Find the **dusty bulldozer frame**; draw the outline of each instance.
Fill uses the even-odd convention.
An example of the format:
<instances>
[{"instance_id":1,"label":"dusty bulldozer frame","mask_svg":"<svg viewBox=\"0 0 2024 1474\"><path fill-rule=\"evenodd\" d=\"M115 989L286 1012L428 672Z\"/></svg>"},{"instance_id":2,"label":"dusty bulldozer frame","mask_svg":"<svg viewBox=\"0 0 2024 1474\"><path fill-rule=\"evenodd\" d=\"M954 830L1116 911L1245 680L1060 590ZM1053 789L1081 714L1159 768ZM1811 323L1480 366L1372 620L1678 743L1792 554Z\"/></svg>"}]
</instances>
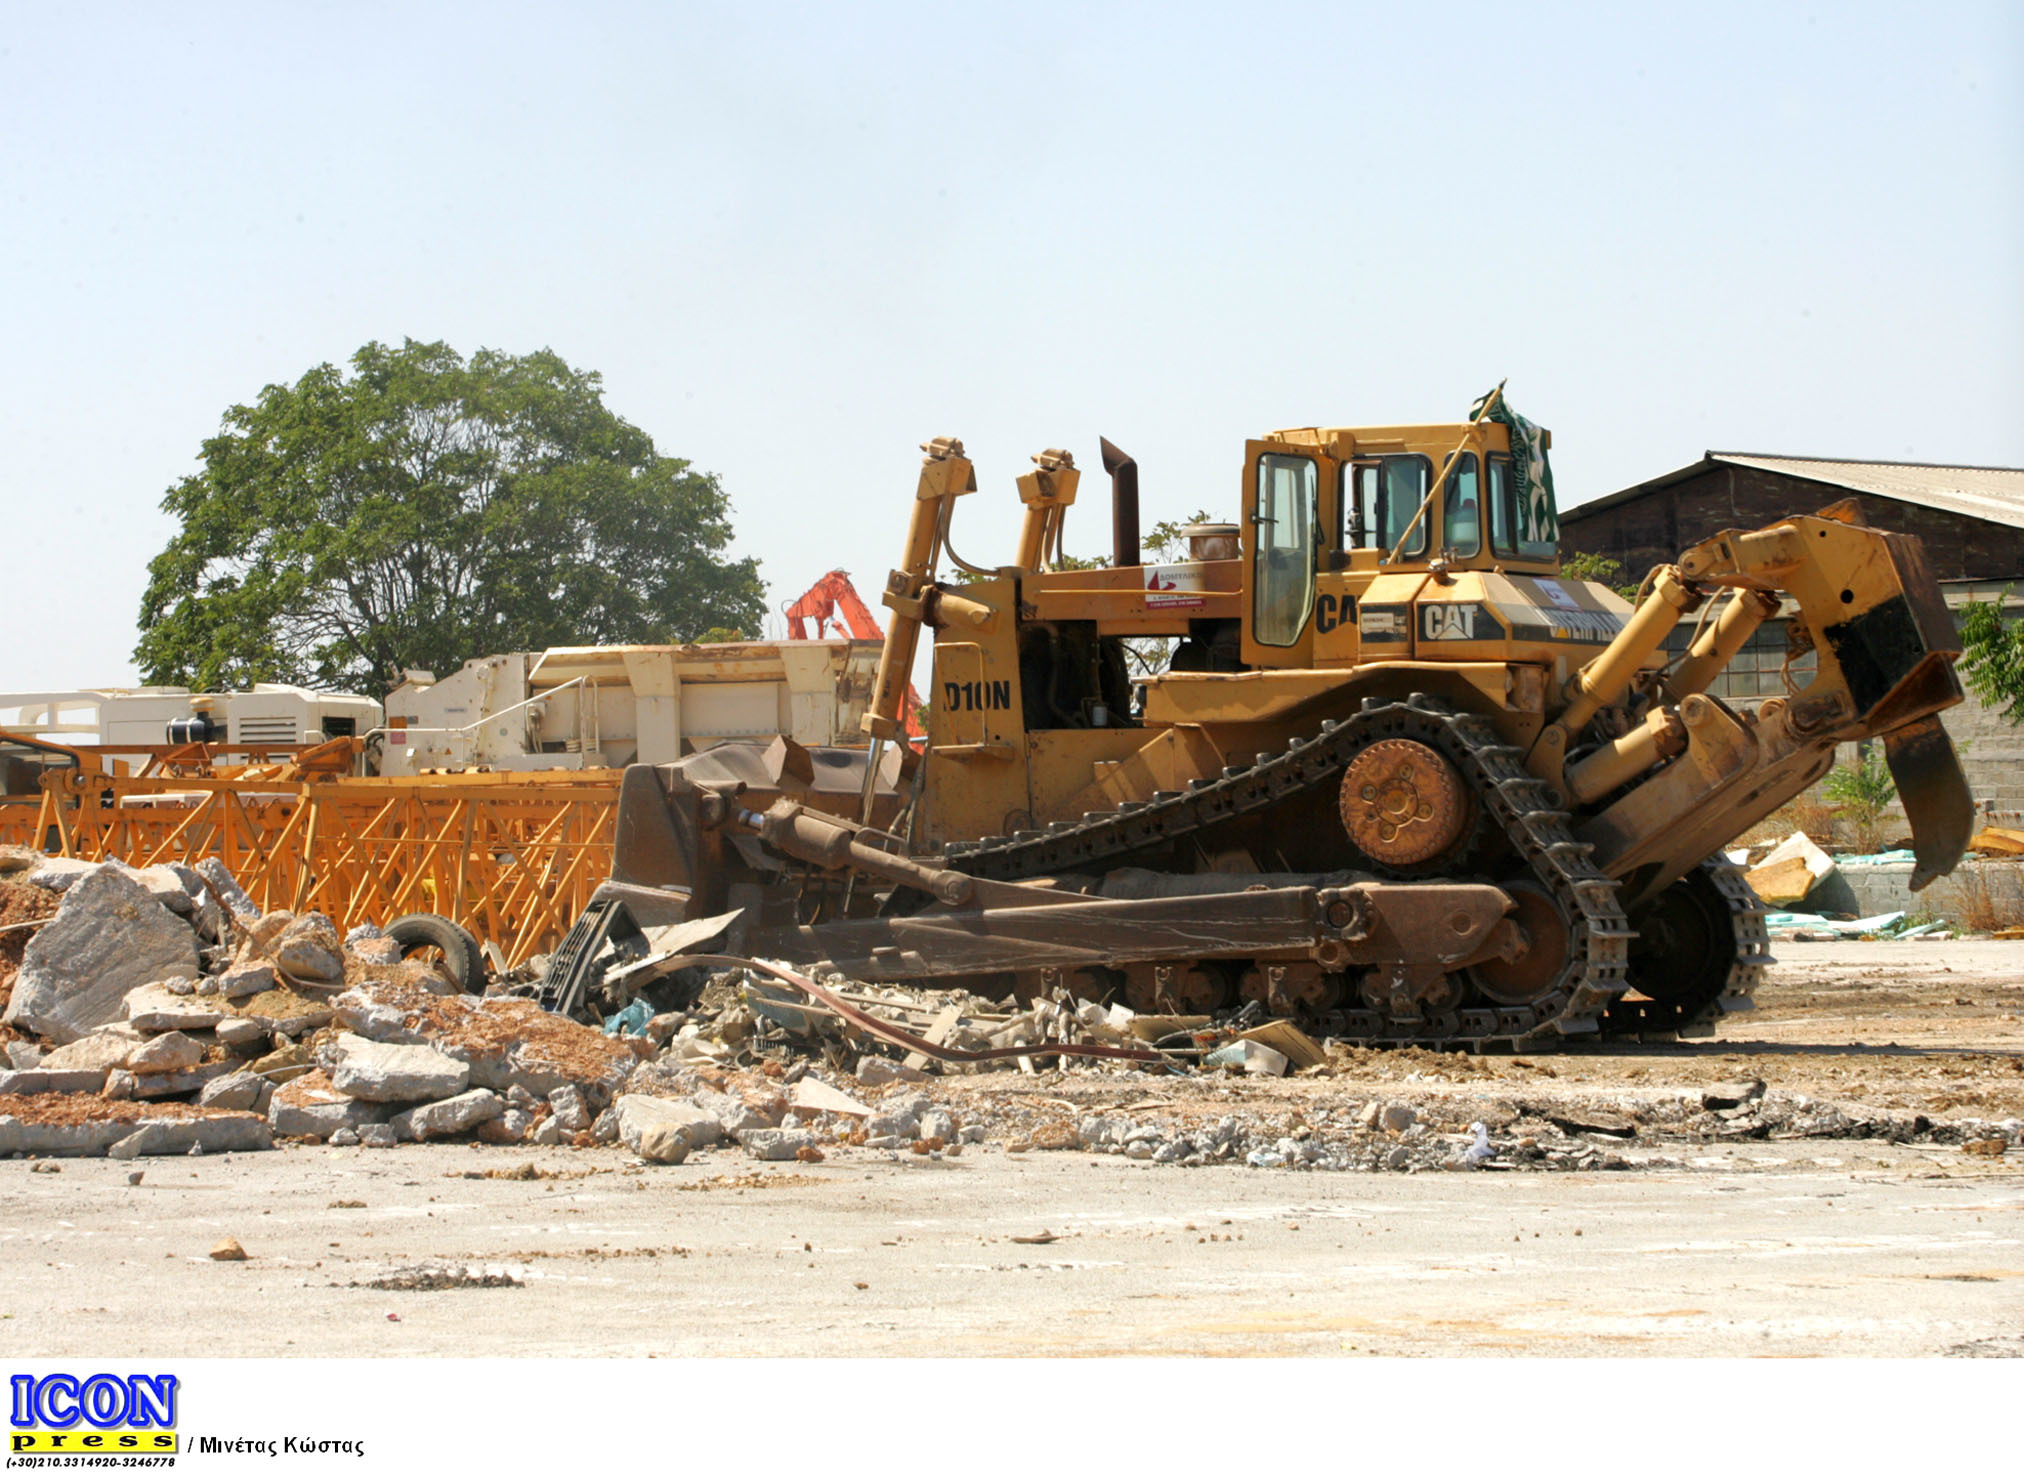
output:
<instances>
[{"instance_id":1,"label":"dusty bulldozer frame","mask_svg":"<svg viewBox=\"0 0 2024 1474\"><path fill-rule=\"evenodd\" d=\"M1116 506L1111 567L1056 567L1079 476L1068 452L1047 450L1017 483L1026 516L1012 564L966 564L949 545L954 506L977 482L959 440L926 445L904 557L884 590L892 619L865 728L871 752L805 751L792 781L752 782L725 758L627 770L611 877L552 961L544 1001L569 1009L594 996L614 960L710 948L865 979L1028 993L1060 987L1149 1011L1200 1014L1249 1000L1318 1031L1375 1044L1538 1048L1567 1038L1707 1032L1724 1011L1746 1007L1768 958L1761 908L1722 848L1826 772L1839 743L1881 736L1915 833L1918 887L1952 868L1965 848L1973 806L1938 712L1960 700L1953 629L1916 539L1866 527L1852 502L1707 540L1651 574L1634 606L1600 585L1561 578L1550 505L1539 497L1548 435L1501 411L1494 393L1465 424L1284 430L1246 444L1241 523L1192 527L1187 561L1140 564L1136 464L1105 441ZM1712 692L1716 677L1766 619L1788 611L1787 695L1739 710ZM904 743L898 715L922 629L934 637L926 742ZM1132 681L1122 654L1127 639L1176 641L1167 670ZM959 585L936 576L944 554L971 576ZM1691 618L1684 647L1667 654L1668 636Z\"/></svg>"}]
</instances>

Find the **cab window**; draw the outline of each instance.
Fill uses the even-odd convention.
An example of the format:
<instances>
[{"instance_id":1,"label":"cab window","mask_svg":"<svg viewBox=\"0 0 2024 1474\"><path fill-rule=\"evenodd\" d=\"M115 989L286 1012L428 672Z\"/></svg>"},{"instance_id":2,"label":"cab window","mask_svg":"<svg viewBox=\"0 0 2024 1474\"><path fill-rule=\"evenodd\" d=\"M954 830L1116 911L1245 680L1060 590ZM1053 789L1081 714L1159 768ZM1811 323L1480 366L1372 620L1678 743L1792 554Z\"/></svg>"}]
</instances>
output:
<instances>
[{"instance_id":1,"label":"cab window","mask_svg":"<svg viewBox=\"0 0 2024 1474\"><path fill-rule=\"evenodd\" d=\"M1525 559L1549 559L1556 555L1557 543L1554 539L1534 539L1523 536L1525 521L1511 461L1509 455L1492 455L1488 463L1488 493L1491 506L1493 547L1500 553Z\"/></svg>"},{"instance_id":2,"label":"cab window","mask_svg":"<svg viewBox=\"0 0 2024 1474\"><path fill-rule=\"evenodd\" d=\"M1253 636L1258 643L1283 648L1297 643L1306 625L1314 600L1318 476L1315 462L1300 456L1266 455L1259 458L1256 500L1253 516L1256 538L1253 559Z\"/></svg>"},{"instance_id":3,"label":"cab window","mask_svg":"<svg viewBox=\"0 0 2024 1474\"><path fill-rule=\"evenodd\" d=\"M1416 455L1400 455L1353 463L1345 472L1343 547L1388 551L1399 541L1425 497L1431 474L1427 459ZM1423 554L1426 542L1426 519L1414 527L1411 540L1400 550L1401 557Z\"/></svg>"},{"instance_id":4,"label":"cab window","mask_svg":"<svg viewBox=\"0 0 2024 1474\"><path fill-rule=\"evenodd\" d=\"M1516 530L1516 512L1512 488L1511 461L1509 456L1492 454L1487 461L1487 485L1493 550L1499 554L1515 556L1517 551Z\"/></svg>"},{"instance_id":5,"label":"cab window","mask_svg":"<svg viewBox=\"0 0 2024 1474\"><path fill-rule=\"evenodd\" d=\"M1474 557L1482 548L1482 516L1476 455L1468 451L1457 458L1444 484L1443 503L1445 513L1443 547L1448 556L1459 558Z\"/></svg>"}]
</instances>

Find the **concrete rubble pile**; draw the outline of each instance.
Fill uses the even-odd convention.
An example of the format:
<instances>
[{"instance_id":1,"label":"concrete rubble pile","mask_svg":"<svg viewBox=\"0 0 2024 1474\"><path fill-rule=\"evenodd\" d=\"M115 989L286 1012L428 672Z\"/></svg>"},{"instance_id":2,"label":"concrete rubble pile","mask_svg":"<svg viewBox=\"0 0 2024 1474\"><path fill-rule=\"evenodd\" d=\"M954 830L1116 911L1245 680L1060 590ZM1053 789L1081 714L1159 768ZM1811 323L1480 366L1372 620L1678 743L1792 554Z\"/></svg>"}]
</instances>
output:
<instances>
[{"instance_id":1,"label":"concrete rubble pile","mask_svg":"<svg viewBox=\"0 0 2024 1474\"><path fill-rule=\"evenodd\" d=\"M0 908L36 913L17 959L0 952L0 1050L0 1154L137 1156L266 1149L279 1138L387 1143L457 1136L502 1142L559 1138L565 1122L608 1101L638 1058L627 1044L543 1013L526 1000L466 998L428 965L400 959L398 946L367 925L344 936L320 913L259 912L218 862L133 869L118 862L91 864L11 850L0 854Z\"/></svg>"},{"instance_id":2,"label":"concrete rubble pile","mask_svg":"<svg viewBox=\"0 0 2024 1474\"><path fill-rule=\"evenodd\" d=\"M1829 1106L1752 1087L1583 1104L1470 1087L1467 1058L1325 1045L1251 1007L1224 1017L1148 1017L1066 995L1004 1000L824 980L839 1010L759 969L664 968L599 1027L542 1011L520 978L471 997L368 925L343 936L321 914L260 913L217 862L139 870L0 851L0 1019L0 1155L151 1155L264 1149L283 1141L357 1150L439 1141L613 1150L654 1165L726 1157L812 1164L833 1156L945 1161L971 1151L1074 1151L1169 1165L1324 1171L1601 1170L1666 1164L1647 1140L1860 1136L1950 1140L1986 1156L2023 1145L2017 1121L1944 1123ZM1112 1051L1108 1057L963 1055L1061 1045ZM1342 1077L1356 1095L1302 1093L1291 1075Z\"/></svg>"}]
</instances>

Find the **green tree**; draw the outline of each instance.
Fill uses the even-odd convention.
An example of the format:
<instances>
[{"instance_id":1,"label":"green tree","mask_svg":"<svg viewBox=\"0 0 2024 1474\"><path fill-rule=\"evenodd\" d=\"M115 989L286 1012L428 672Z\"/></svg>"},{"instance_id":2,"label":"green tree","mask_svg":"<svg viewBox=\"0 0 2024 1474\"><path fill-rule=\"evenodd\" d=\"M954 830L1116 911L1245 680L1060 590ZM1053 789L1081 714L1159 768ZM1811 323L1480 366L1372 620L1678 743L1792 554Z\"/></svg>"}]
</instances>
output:
<instances>
[{"instance_id":1,"label":"green tree","mask_svg":"<svg viewBox=\"0 0 2024 1474\"><path fill-rule=\"evenodd\" d=\"M405 341L399 349L371 342L352 356L348 372L322 363L292 385L269 385L254 404L229 408L220 434L204 442L201 470L173 486L161 504L181 526L151 566L134 657L148 681L219 690L261 680L386 692L410 666L446 671L479 654L557 645L691 641L714 627L757 627L766 611L755 559L727 560L729 503L716 478L655 450L651 437L604 406L600 375L575 369L547 349L520 357L482 348L467 361L445 344Z\"/></svg>"},{"instance_id":2,"label":"green tree","mask_svg":"<svg viewBox=\"0 0 2024 1474\"><path fill-rule=\"evenodd\" d=\"M1602 583L1627 600L1635 601L1639 586L1636 582L1621 582L1625 573L1620 562L1595 553L1585 552L1562 553L1561 562L1561 576L1569 579Z\"/></svg>"},{"instance_id":3,"label":"green tree","mask_svg":"<svg viewBox=\"0 0 2024 1474\"><path fill-rule=\"evenodd\" d=\"M1958 665L1969 687L1987 706L1998 707L2006 721L2024 724L2024 622L2004 620L1999 601L1972 600L1961 608L1960 631L1964 654Z\"/></svg>"}]
</instances>

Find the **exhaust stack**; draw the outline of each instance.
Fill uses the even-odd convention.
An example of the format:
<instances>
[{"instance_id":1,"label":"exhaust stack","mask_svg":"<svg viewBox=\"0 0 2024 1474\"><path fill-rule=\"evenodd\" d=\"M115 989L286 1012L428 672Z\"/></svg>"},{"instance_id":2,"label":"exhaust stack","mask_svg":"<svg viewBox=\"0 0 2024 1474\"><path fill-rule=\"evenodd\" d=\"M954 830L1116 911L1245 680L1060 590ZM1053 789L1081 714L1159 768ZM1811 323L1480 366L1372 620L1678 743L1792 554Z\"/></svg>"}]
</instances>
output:
<instances>
[{"instance_id":1,"label":"exhaust stack","mask_svg":"<svg viewBox=\"0 0 2024 1474\"><path fill-rule=\"evenodd\" d=\"M1139 525L1138 471L1135 460L1106 439L1100 439L1102 465L1112 481L1113 521L1113 565L1120 568L1140 566L1142 560Z\"/></svg>"}]
</instances>

